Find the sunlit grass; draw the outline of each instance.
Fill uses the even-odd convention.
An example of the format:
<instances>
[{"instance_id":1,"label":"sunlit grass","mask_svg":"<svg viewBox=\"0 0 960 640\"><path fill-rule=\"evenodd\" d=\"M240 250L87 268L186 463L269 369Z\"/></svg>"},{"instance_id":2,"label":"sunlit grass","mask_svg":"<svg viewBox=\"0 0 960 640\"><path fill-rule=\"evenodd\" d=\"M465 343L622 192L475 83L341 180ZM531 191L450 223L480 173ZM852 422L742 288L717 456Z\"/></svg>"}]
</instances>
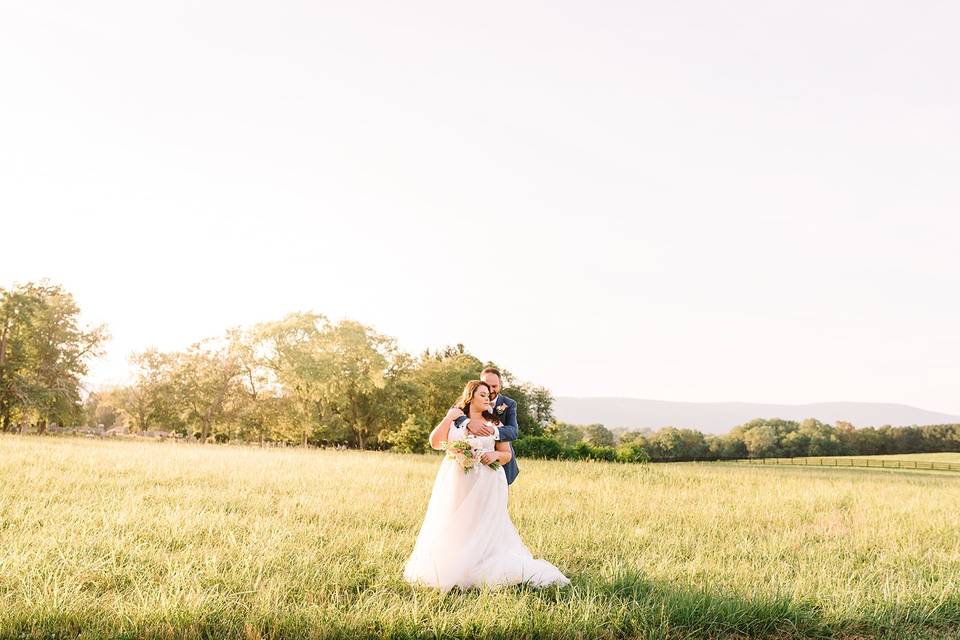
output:
<instances>
[{"instance_id":1,"label":"sunlit grass","mask_svg":"<svg viewBox=\"0 0 960 640\"><path fill-rule=\"evenodd\" d=\"M0 437L0 637L226 638L499 636L692 638L709 637L955 637L960 623L960 476L704 463L648 465L522 460L519 479L510 489L510 513L533 554L550 560L574 580L571 588L537 591L521 587L443 595L405 585L400 575L421 521L438 462L435 456L104 441L12 435Z\"/></svg>"}]
</instances>

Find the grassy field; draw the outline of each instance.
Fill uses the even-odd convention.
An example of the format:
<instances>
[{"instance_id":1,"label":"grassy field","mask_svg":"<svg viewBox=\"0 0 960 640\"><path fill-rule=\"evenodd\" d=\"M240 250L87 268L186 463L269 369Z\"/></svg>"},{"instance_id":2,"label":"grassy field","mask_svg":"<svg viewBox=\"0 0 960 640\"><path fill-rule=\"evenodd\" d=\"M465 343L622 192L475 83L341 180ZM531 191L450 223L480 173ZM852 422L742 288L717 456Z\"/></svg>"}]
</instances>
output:
<instances>
[{"instance_id":1,"label":"grassy field","mask_svg":"<svg viewBox=\"0 0 960 640\"><path fill-rule=\"evenodd\" d=\"M538 591L522 587L444 595L406 585L400 569L413 545L438 463L437 457L378 453L285 450L4 435L0 436L0 638L205 638L452 637L825 638L960 638L960 475L711 464L618 465L606 463L521 460L521 474L509 493L514 522L535 555L549 559L574 580L569 588Z\"/></svg>"}]
</instances>

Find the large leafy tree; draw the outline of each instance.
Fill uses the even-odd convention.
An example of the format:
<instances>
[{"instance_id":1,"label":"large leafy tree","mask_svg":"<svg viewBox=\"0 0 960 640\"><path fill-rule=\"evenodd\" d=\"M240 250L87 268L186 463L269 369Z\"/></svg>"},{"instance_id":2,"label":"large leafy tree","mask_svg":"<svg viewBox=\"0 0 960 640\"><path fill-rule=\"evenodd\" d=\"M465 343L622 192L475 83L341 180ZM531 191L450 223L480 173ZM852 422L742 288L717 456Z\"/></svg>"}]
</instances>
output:
<instances>
[{"instance_id":1,"label":"large leafy tree","mask_svg":"<svg viewBox=\"0 0 960 640\"><path fill-rule=\"evenodd\" d=\"M483 362L465 350L461 344L432 351L428 349L415 358L403 353L396 354L386 374L386 383L380 394L380 403L378 413L379 427L378 442L396 450L420 452L426 447L428 433L443 417L459 396L466 382L477 378Z\"/></svg>"},{"instance_id":2,"label":"large leafy tree","mask_svg":"<svg viewBox=\"0 0 960 640\"><path fill-rule=\"evenodd\" d=\"M393 339L377 333L371 328L351 320L345 320L327 329L324 342L333 371L326 388L330 399L351 430L354 443L359 449L365 449L369 440L383 427L391 399L386 390L387 372L397 350Z\"/></svg>"},{"instance_id":3,"label":"large leafy tree","mask_svg":"<svg viewBox=\"0 0 960 640\"><path fill-rule=\"evenodd\" d=\"M405 407L407 414L421 416L427 424L434 425L441 421L448 410L460 396L466 383L470 380L477 379L483 366L482 361L465 350L462 344L432 351L426 350L413 365L403 381L408 384Z\"/></svg>"},{"instance_id":4,"label":"large leafy tree","mask_svg":"<svg viewBox=\"0 0 960 640\"><path fill-rule=\"evenodd\" d=\"M583 427L584 440L595 446L615 446L615 435L607 428L601 424L590 424Z\"/></svg>"},{"instance_id":5,"label":"large leafy tree","mask_svg":"<svg viewBox=\"0 0 960 640\"><path fill-rule=\"evenodd\" d=\"M133 429L137 431L151 430L156 428L173 431L186 435L188 431L185 420L184 399L175 383L175 373L179 364L179 354L159 352L155 347L131 356L130 361L136 370L134 383L128 387L120 396L125 412L130 416Z\"/></svg>"},{"instance_id":6,"label":"large leafy tree","mask_svg":"<svg viewBox=\"0 0 960 640\"><path fill-rule=\"evenodd\" d=\"M395 407L400 401L388 388L390 380L400 380L404 376L396 370L399 356L393 340L358 322L347 320L332 325L323 315L308 313L290 314L280 321L258 325L251 334L248 359L273 377L280 389L291 397L302 421L301 438L304 445L311 439L326 441L349 441L362 450L367 447L371 439L396 415Z\"/></svg>"},{"instance_id":7,"label":"large leafy tree","mask_svg":"<svg viewBox=\"0 0 960 640\"><path fill-rule=\"evenodd\" d=\"M176 354L172 372L173 387L182 399L185 411L184 420L200 427L199 437L201 442L205 442L213 433L216 426L224 419L231 404L232 396L238 392L238 386L241 370L236 358L227 346L211 341L204 341L193 345L186 351Z\"/></svg>"},{"instance_id":8,"label":"large leafy tree","mask_svg":"<svg viewBox=\"0 0 960 640\"><path fill-rule=\"evenodd\" d=\"M15 420L19 422L21 431L33 420L42 432L50 421L67 422L78 420L81 415L80 401L81 379L87 371L87 360L100 354L101 348L108 336L105 326L81 327L79 320L80 310L72 295L56 285L44 281L17 286L11 291L0 290L0 420L3 430L10 430Z\"/></svg>"},{"instance_id":9,"label":"large leafy tree","mask_svg":"<svg viewBox=\"0 0 960 640\"><path fill-rule=\"evenodd\" d=\"M548 424L544 430L544 435L554 439L561 443L561 445L570 447L581 441L584 435L582 429L576 425L560 421L555 421Z\"/></svg>"},{"instance_id":10,"label":"large leafy tree","mask_svg":"<svg viewBox=\"0 0 960 640\"><path fill-rule=\"evenodd\" d=\"M14 422L29 415L29 408L33 403L37 391L31 383L30 372L34 366L36 349L31 340L37 310L42 303L41 297L35 294L31 285L25 285L10 291L0 290L0 419L3 431L12 430Z\"/></svg>"},{"instance_id":11,"label":"large leafy tree","mask_svg":"<svg viewBox=\"0 0 960 640\"><path fill-rule=\"evenodd\" d=\"M346 429L330 396L329 389L335 372L329 350L326 345L329 323L323 315L311 313L292 313L280 320L258 324L252 331L250 338L258 362L276 382L281 393L291 400L288 407L290 420L282 421L281 433L277 433L278 439L299 439L305 446L309 440L336 441L346 437ZM295 425L295 434L288 428Z\"/></svg>"},{"instance_id":12,"label":"large leafy tree","mask_svg":"<svg viewBox=\"0 0 960 640\"><path fill-rule=\"evenodd\" d=\"M228 332L230 350L234 357L239 370L239 382L235 410L236 414L235 435L242 440L257 439L261 447L274 429L282 420L283 415L289 410L288 403L283 402L280 386L275 374L266 364L262 351L262 345L254 331L235 328Z\"/></svg>"}]
</instances>

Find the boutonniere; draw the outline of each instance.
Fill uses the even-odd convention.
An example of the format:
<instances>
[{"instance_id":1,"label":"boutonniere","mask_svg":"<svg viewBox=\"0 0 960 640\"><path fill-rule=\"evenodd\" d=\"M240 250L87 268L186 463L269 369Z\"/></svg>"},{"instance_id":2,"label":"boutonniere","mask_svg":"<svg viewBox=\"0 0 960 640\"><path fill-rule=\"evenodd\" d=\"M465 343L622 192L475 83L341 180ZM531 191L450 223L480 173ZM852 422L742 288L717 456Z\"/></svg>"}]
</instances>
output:
<instances>
[{"instance_id":1,"label":"boutonniere","mask_svg":"<svg viewBox=\"0 0 960 640\"><path fill-rule=\"evenodd\" d=\"M507 405L505 403L498 405L496 408L496 412L499 414L503 414L507 408Z\"/></svg>"}]
</instances>

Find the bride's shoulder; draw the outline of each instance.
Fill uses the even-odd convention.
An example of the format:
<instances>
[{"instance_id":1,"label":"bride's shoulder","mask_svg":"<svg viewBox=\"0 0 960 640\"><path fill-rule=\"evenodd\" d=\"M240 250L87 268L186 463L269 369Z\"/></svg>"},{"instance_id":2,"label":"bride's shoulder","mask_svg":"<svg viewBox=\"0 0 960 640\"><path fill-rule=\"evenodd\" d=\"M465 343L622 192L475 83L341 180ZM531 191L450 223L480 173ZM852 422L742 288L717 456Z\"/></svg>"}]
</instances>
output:
<instances>
[{"instance_id":1,"label":"bride's shoulder","mask_svg":"<svg viewBox=\"0 0 960 640\"><path fill-rule=\"evenodd\" d=\"M467 433L466 428L468 421L458 417L450 426L448 432L447 440L457 440L465 438Z\"/></svg>"}]
</instances>

